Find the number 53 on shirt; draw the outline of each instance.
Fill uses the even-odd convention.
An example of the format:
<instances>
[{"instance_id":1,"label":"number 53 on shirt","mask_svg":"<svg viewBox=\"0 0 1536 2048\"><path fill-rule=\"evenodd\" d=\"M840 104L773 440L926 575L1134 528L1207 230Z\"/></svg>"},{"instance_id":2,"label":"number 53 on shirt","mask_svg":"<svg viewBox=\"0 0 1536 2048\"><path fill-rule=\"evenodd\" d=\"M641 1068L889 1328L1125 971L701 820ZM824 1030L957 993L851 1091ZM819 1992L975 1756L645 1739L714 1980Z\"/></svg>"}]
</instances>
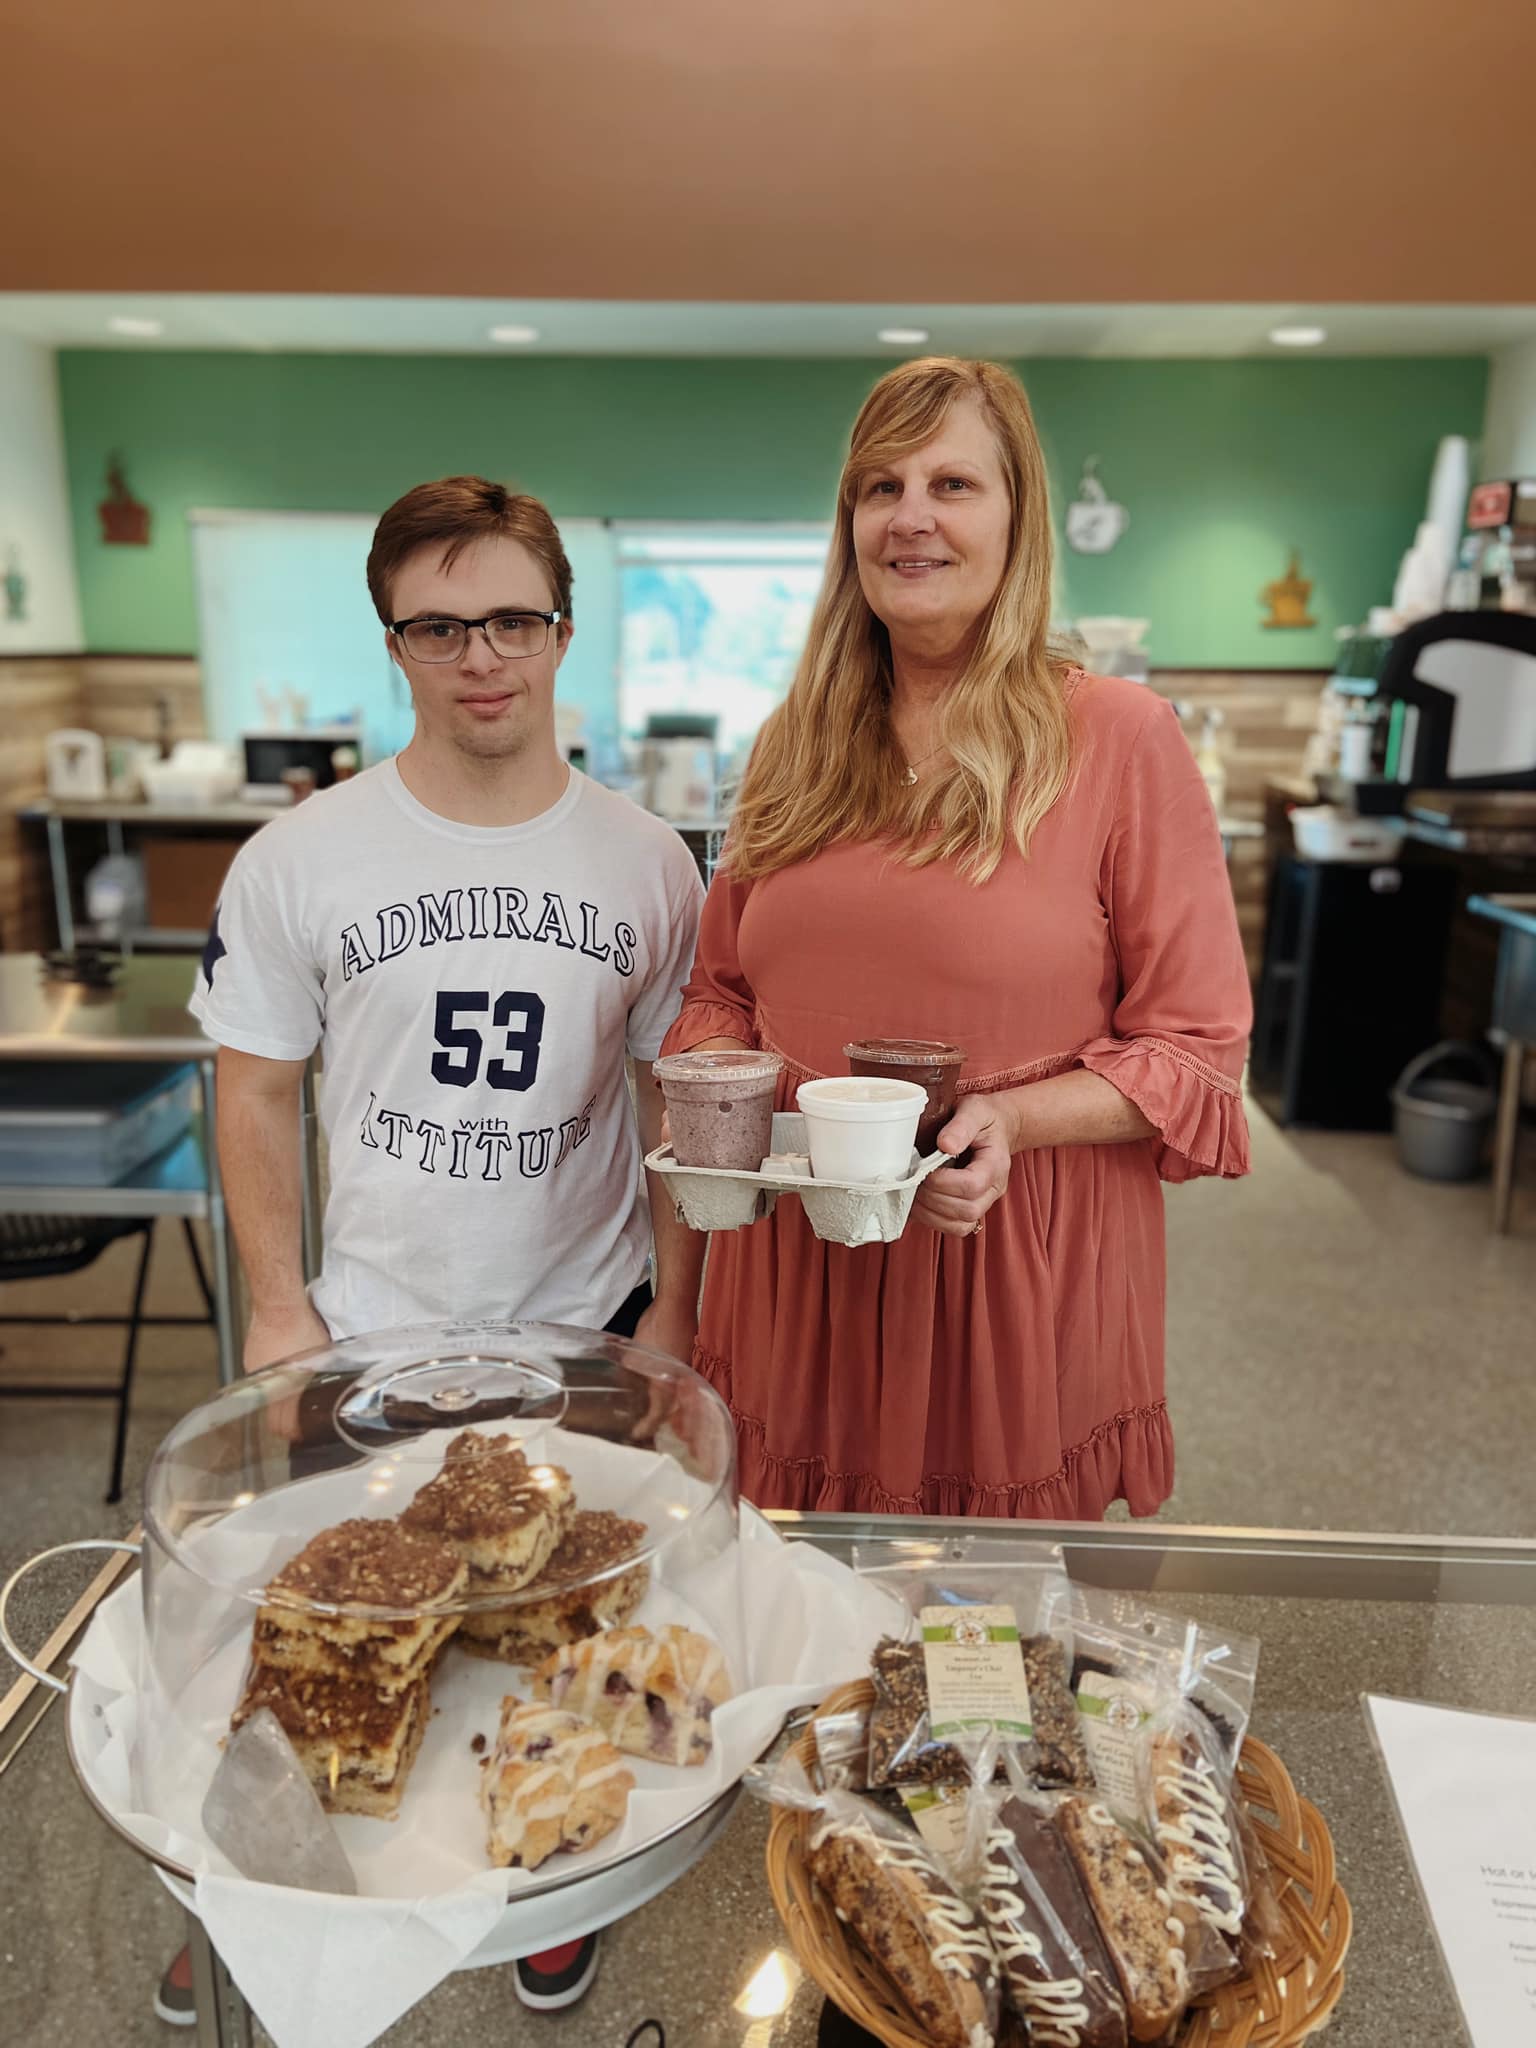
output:
<instances>
[{"instance_id":1,"label":"number 53 on shirt","mask_svg":"<svg viewBox=\"0 0 1536 2048\"><path fill-rule=\"evenodd\" d=\"M507 990L493 999L488 991L443 990L436 996L435 1037L440 1050L431 1055L431 1073L440 1084L458 1088L470 1088L480 1077L486 1041L473 1023L460 1021L490 1014L491 1026L504 1034L500 1046L484 1066L484 1079L491 1088L525 1093L536 1081L545 1019L545 1005L537 993Z\"/></svg>"}]
</instances>

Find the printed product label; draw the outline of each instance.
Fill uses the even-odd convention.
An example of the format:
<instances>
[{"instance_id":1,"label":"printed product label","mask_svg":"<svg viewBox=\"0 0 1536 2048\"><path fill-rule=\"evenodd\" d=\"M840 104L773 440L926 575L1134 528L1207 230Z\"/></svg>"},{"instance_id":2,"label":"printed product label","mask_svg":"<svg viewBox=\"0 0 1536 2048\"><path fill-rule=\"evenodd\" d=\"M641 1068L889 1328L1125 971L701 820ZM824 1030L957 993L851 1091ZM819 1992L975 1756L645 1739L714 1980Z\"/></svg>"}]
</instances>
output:
<instances>
[{"instance_id":1,"label":"printed product label","mask_svg":"<svg viewBox=\"0 0 1536 2048\"><path fill-rule=\"evenodd\" d=\"M957 1786L931 1786L918 1788L903 1788L901 1795L908 1812L925 1844L943 1861L957 1859L963 1847L967 1830L967 1805L964 1788Z\"/></svg>"},{"instance_id":2,"label":"printed product label","mask_svg":"<svg viewBox=\"0 0 1536 2048\"><path fill-rule=\"evenodd\" d=\"M1010 1606L927 1606L920 1613L932 1735L939 1740L966 1734L981 1737L990 1729L1006 1740L1028 1740L1032 1734L1032 1715L1016 1613Z\"/></svg>"},{"instance_id":3,"label":"printed product label","mask_svg":"<svg viewBox=\"0 0 1536 2048\"><path fill-rule=\"evenodd\" d=\"M1077 1700L1079 1723L1095 1779L1106 1804L1121 1818L1138 1816L1141 1804L1136 1773L1137 1735L1150 1713L1152 1693L1148 1687L1110 1675L1086 1671L1078 1683Z\"/></svg>"}]
</instances>

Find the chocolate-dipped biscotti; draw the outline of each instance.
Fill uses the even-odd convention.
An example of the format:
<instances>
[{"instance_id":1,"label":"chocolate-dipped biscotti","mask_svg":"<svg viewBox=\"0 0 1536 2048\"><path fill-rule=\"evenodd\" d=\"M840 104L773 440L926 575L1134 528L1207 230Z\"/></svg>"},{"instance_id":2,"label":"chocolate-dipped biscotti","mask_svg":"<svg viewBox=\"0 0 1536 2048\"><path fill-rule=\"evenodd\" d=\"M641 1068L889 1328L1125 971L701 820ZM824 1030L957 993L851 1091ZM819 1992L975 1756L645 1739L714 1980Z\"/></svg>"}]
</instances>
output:
<instances>
[{"instance_id":1,"label":"chocolate-dipped biscotti","mask_svg":"<svg viewBox=\"0 0 1536 2048\"><path fill-rule=\"evenodd\" d=\"M1013 1797L1004 1803L989 1826L981 1895L982 1910L996 1949L1005 2001L1026 2024L1031 2048L1126 2048L1128 2020L1117 1977L1073 1863L1046 1810Z\"/></svg>"}]
</instances>

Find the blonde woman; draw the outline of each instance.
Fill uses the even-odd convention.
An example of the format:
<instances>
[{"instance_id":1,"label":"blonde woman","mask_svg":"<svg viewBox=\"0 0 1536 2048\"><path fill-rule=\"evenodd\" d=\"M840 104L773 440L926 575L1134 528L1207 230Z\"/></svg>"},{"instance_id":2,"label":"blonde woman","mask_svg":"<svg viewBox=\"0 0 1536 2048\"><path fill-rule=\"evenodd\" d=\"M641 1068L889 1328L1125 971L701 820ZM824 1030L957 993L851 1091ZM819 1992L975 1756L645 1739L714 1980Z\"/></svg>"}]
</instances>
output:
<instances>
[{"instance_id":1,"label":"blonde woman","mask_svg":"<svg viewBox=\"0 0 1536 2048\"><path fill-rule=\"evenodd\" d=\"M798 1203L781 1202L767 1223L713 1239L695 1361L733 1406L745 1493L764 1507L1097 1519L1117 1497L1151 1514L1171 1491L1174 1453L1163 1376L1164 1245L1160 1181L1245 1173L1249 1159L1239 1080L1250 1022L1249 992L1215 816L1174 713L1150 690L1074 670L1047 648L1053 549L1043 457L1024 390L994 364L929 358L883 377L856 419L824 582L797 679L759 738L735 812L726 867L710 893L685 1006L665 1048L768 1046L786 1057L782 1107L805 1077L847 1072L843 1044L874 1035L950 1040L968 1053L960 1107L938 1142L958 1161L927 1180L904 1238L889 1246L845 1250L816 1240Z\"/></svg>"}]
</instances>

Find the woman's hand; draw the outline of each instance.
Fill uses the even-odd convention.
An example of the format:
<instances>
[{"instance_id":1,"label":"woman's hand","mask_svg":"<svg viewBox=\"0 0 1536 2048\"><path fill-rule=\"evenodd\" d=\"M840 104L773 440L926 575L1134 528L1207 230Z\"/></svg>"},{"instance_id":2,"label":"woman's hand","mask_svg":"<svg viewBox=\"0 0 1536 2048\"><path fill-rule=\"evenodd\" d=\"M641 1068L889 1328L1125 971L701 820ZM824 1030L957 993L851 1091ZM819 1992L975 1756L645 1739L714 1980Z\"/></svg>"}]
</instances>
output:
<instances>
[{"instance_id":1,"label":"woman's hand","mask_svg":"<svg viewBox=\"0 0 1536 2048\"><path fill-rule=\"evenodd\" d=\"M963 1096L951 1121L941 1130L936 1141L939 1149L956 1158L969 1151L969 1161L962 1167L943 1167L930 1174L917 1191L913 1212L914 1219L943 1234L963 1237L974 1234L1007 1187L1011 1167L1012 1141L1007 1106L1000 1098L980 1094Z\"/></svg>"}]
</instances>

